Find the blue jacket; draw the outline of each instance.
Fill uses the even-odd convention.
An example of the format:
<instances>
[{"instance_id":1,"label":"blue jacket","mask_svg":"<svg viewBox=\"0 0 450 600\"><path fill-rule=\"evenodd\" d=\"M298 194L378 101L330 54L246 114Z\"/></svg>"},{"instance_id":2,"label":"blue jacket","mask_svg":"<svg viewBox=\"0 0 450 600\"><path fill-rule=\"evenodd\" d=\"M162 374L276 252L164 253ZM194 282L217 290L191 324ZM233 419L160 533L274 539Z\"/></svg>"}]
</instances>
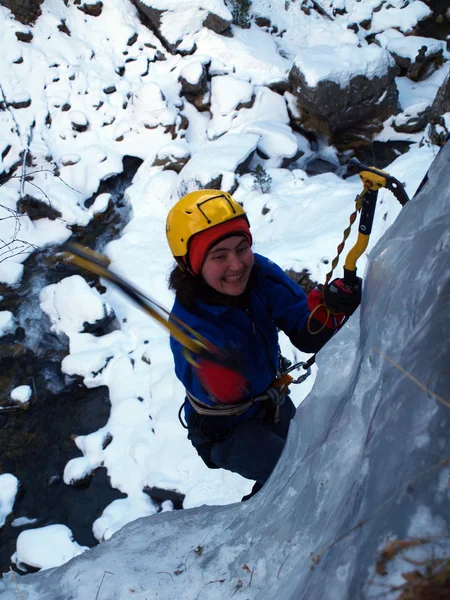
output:
<instances>
[{"instance_id":1,"label":"blue jacket","mask_svg":"<svg viewBox=\"0 0 450 600\"><path fill-rule=\"evenodd\" d=\"M255 262L249 283L251 287L246 308L235 308L218 304L207 304L201 301L197 302L195 313L187 309L176 299L172 310L173 314L219 348L234 348L242 360L242 372L250 384L250 396L256 396L262 394L276 377L278 369L278 327L291 337L304 328L309 315L306 296L302 289L286 275L279 266L263 256L255 254ZM214 406L214 402L202 387L195 374L195 368L184 358L182 346L171 337L170 342L175 364L175 371L178 378L192 395L204 403ZM245 420L254 414L258 407L254 405L237 417L232 417L233 422ZM185 410L185 417L188 424L195 409L186 401Z\"/></svg>"}]
</instances>

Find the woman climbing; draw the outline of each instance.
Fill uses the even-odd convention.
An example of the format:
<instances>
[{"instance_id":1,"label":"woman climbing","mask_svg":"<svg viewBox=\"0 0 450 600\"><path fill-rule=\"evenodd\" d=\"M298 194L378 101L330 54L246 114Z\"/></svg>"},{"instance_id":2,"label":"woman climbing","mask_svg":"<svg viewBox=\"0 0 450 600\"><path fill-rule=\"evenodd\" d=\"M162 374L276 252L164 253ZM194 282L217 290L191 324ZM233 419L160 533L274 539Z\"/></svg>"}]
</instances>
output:
<instances>
[{"instance_id":1,"label":"woman climbing","mask_svg":"<svg viewBox=\"0 0 450 600\"><path fill-rule=\"evenodd\" d=\"M261 488L272 472L282 452L295 408L288 394L282 394L273 384L279 374L278 328L284 331L299 350L314 354L330 339L343 320L356 310L361 298L361 279L352 287L345 286L341 279L335 279L323 291L319 285L306 296L302 289L284 274L281 268L268 259L252 252L252 237L245 211L227 192L214 190L203 190L186 194L169 212L166 224L167 240L177 264L170 274L169 287L177 294L171 314L194 330L223 351L223 360L218 362L205 359L193 360L176 339L170 338L176 374L186 389L184 413L189 439L208 467L228 469L256 482L250 496ZM258 401L261 395L269 396L270 400Z\"/></svg>"}]
</instances>

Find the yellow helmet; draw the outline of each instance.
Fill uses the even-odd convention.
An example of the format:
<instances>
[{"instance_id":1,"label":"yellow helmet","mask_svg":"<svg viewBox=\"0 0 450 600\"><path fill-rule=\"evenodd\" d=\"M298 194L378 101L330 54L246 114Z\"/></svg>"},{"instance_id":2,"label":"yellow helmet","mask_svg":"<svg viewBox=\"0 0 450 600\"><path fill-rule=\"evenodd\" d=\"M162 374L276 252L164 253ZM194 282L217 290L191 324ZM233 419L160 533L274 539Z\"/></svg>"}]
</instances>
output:
<instances>
[{"instance_id":1,"label":"yellow helmet","mask_svg":"<svg viewBox=\"0 0 450 600\"><path fill-rule=\"evenodd\" d=\"M172 253L175 258L185 256L188 251L189 240L196 234L220 224L238 217L246 216L244 209L229 193L223 191L210 189L205 189L189 193L181 198L170 210L166 220L166 235Z\"/></svg>"}]
</instances>

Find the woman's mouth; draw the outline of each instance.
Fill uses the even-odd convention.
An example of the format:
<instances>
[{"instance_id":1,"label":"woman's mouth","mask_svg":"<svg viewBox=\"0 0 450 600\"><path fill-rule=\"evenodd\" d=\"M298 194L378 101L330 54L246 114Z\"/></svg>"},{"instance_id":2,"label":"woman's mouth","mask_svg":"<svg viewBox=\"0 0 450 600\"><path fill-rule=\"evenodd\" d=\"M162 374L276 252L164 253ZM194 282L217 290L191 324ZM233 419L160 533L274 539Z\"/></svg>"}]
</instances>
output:
<instances>
[{"instance_id":1,"label":"woman's mouth","mask_svg":"<svg viewBox=\"0 0 450 600\"><path fill-rule=\"evenodd\" d=\"M243 272L238 275L225 277L223 278L226 283L234 283L242 279L244 273Z\"/></svg>"}]
</instances>

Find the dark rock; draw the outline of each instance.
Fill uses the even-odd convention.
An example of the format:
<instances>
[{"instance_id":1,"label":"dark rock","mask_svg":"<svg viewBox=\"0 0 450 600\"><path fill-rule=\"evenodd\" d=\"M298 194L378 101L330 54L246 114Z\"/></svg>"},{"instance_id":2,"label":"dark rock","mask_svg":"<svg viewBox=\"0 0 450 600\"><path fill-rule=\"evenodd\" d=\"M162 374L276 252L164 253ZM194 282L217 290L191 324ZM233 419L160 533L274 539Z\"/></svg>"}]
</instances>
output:
<instances>
[{"instance_id":1,"label":"dark rock","mask_svg":"<svg viewBox=\"0 0 450 600\"><path fill-rule=\"evenodd\" d=\"M251 98L246 102L242 102L237 105L235 109L237 111L244 108L248 109L252 107L254 104L256 97L256 96L254 93Z\"/></svg>"},{"instance_id":2,"label":"dark rock","mask_svg":"<svg viewBox=\"0 0 450 600\"><path fill-rule=\"evenodd\" d=\"M32 221L38 220L42 218L47 218L51 220L54 220L62 216L59 211L48 204L27 194L18 201L17 206L17 212L20 214L27 214Z\"/></svg>"},{"instance_id":3,"label":"dark rock","mask_svg":"<svg viewBox=\"0 0 450 600\"><path fill-rule=\"evenodd\" d=\"M313 158L312 160L308 161L305 168L305 172L309 175L316 175L326 173L338 173L340 169L340 165L337 165L326 160L322 158Z\"/></svg>"},{"instance_id":4,"label":"dark rock","mask_svg":"<svg viewBox=\"0 0 450 600\"><path fill-rule=\"evenodd\" d=\"M137 7L138 11L148 19L149 23L144 20L144 24L149 24L153 30L159 31L161 24L161 17L164 11L151 7L145 4L139 0L132 0L132 3Z\"/></svg>"},{"instance_id":5,"label":"dark rock","mask_svg":"<svg viewBox=\"0 0 450 600\"><path fill-rule=\"evenodd\" d=\"M131 46L137 41L138 37L138 33L136 32L128 39L127 44L127 46Z\"/></svg>"},{"instance_id":6,"label":"dark rock","mask_svg":"<svg viewBox=\"0 0 450 600\"><path fill-rule=\"evenodd\" d=\"M343 87L332 81L322 80L314 87L309 87L303 74L295 63L289 74L291 86L291 92L297 97L297 104L301 114L301 125L306 129L325 134L331 137L360 123L381 124L387 117L398 112L398 93L395 82L397 70L396 65L390 65L383 76L369 79L364 75L358 74L351 78L347 86Z\"/></svg>"},{"instance_id":7,"label":"dark rock","mask_svg":"<svg viewBox=\"0 0 450 600\"><path fill-rule=\"evenodd\" d=\"M423 130L428 123L429 117L429 110L428 108L423 111L417 114L412 115L408 116L406 114L404 119L400 120L400 114L393 122L393 127L395 131L403 133L416 133Z\"/></svg>"},{"instance_id":8,"label":"dark rock","mask_svg":"<svg viewBox=\"0 0 450 600\"><path fill-rule=\"evenodd\" d=\"M12 146L9 143L4 149L1 154L1 156L2 160L6 157L11 149Z\"/></svg>"},{"instance_id":9,"label":"dark rock","mask_svg":"<svg viewBox=\"0 0 450 600\"><path fill-rule=\"evenodd\" d=\"M304 151L300 149L298 149L294 156L290 157L284 157L281 163L280 168L287 168L292 164L298 160L304 155Z\"/></svg>"},{"instance_id":10,"label":"dark rock","mask_svg":"<svg viewBox=\"0 0 450 600\"><path fill-rule=\"evenodd\" d=\"M433 103L430 110L430 122L437 123L439 118L444 114L450 111L450 73L449 73L439 88Z\"/></svg>"},{"instance_id":11,"label":"dark rock","mask_svg":"<svg viewBox=\"0 0 450 600\"><path fill-rule=\"evenodd\" d=\"M86 132L89 127L89 123L83 124L75 122L72 122L72 129L78 132Z\"/></svg>"},{"instance_id":12,"label":"dark rock","mask_svg":"<svg viewBox=\"0 0 450 600\"><path fill-rule=\"evenodd\" d=\"M81 159L79 155L66 155L61 158L61 162L62 166L72 166L78 163Z\"/></svg>"},{"instance_id":13,"label":"dark rock","mask_svg":"<svg viewBox=\"0 0 450 600\"><path fill-rule=\"evenodd\" d=\"M108 312L104 304L104 317L101 319L99 319L92 323L87 322L83 323L83 328L82 333L88 333L92 334L96 337L100 337L118 329L115 312L111 308Z\"/></svg>"},{"instance_id":14,"label":"dark rock","mask_svg":"<svg viewBox=\"0 0 450 600\"><path fill-rule=\"evenodd\" d=\"M266 86L273 91L282 95L283 94L287 91L289 90L289 82L287 78L284 78L277 81L273 81Z\"/></svg>"},{"instance_id":15,"label":"dark rock","mask_svg":"<svg viewBox=\"0 0 450 600\"><path fill-rule=\"evenodd\" d=\"M19 32L15 32L15 34L18 40L24 42L24 43L28 43L32 41L33 37L33 35L30 31L26 32L20 31Z\"/></svg>"},{"instance_id":16,"label":"dark rock","mask_svg":"<svg viewBox=\"0 0 450 600\"><path fill-rule=\"evenodd\" d=\"M271 25L271 20L266 17L262 17L259 16L255 17L255 23L260 27L265 27L269 28Z\"/></svg>"},{"instance_id":17,"label":"dark rock","mask_svg":"<svg viewBox=\"0 0 450 600\"><path fill-rule=\"evenodd\" d=\"M188 156L180 157L172 156L156 157L153 163L153 166L161 166L165 170L172 170L178 173L180 172L182 168L186 165L190 158L189 154Z\"/></svg>"},{"instance_id":18,"label":"dark rock","mask_svg":"<svg viewBox=\"0 0 450 600\"><path fill-rule=\"evenodd\" d=\"M369 30L371 27L372 21L371 19L368 19L364 20L359 23L360 27L364 29L365 30Z\"/></svg>"},{"instance_id":19,"label":"dark rock","mask_svg":"<svg viewBox=\"0 0 450 600\"><path fill-rule=\"evenodd\" d=\"M187 101L195 106L199 112L203 112L210 111L211 105L211 95L208 89L204 94L198 95L184 94Z\"/></svg>"},{"instance_id":20,"label":"dark rock","mask_svg":"<svg viewBox=\"0 0 450 600\"><path fill-rule=\"evenodd\" d=\"M114 84L103 89L103 92L108 95L116 92L116 87Z\"/></svg>"},{"instance_id":21,"label":"dark rock","mask_svg":"<svg viewBox=\"0 0 450 600\"><path fill-rule=\"evenodd\" d=\"M13 64L22 64L24 62L22 57L17 58L19 59L13 61Z\"/></svg>"},{"instance_id":22,"label":"dark rock","mask_svg":"<svg viewBox=\"0 0 450 600\"><path fill-rule=\"evenodd\" d=\"M109 446L113 439L113 436L108 432L105 436L102 442L102 448L104 449Z\"/></svg>"},{"instance_id":23,"label":"dark rock","mask_svg":"<svg viewBox=\"0 0 450 600\"><path fill-rule=\"evenodd\" d=\"M149 6L140 0L131 0L135 5L140 13L144 16L143 23L152 29L170 52L174 53L176 52L183 55L192 54L196 49L195 43L192 48L188 50L177 48L182 40L179 40L175 43L164 36L161 31L161 26L162 16L166 11ZM224 19L212 13L208 12L203 22L204 26L218 33L223 33L229 29L231 22Z\"/></svg>"},{"instance_id":24,"label":"dark rock","mask_svg":"<svg viewBox=\"0 0 450 600\"><path fill-rule=\"evenodd\" d=\"M197 82L193 83L188 81L181 75L179 77L179 81L181 85L181 93L184 95L195 95L204 94L207 90L207 84L208 82L207 77L208 73L207 69L209 62L208 65L202 64L201 67L202 72Z\"/></svg>"},{"instance_id":25,"label":"dark rock","mask_svg":"<svg viewBox=\"0 0 450 600\"><path fill-rule=\"evenodd\" d=\"M220 34L227 30L230 27L231 21L226 20L213 13L208 13L207 17L203 20L203 26L215 32Z\"/></svg>"},{"instance_id":26,"label":"dark rock","mask_svg":"<svg viewBox=\"0 0 450 600\"><path fill-rule=\"evenodd\" d=\"M389 50L399 68L403 71L410 80L417 81L426 78L427 74L431 65L437 67L441 65L443 61L443 50L441 49L426 56L427 46L423 45L419 50L417 55L413 61L408 57L397 55L394 50Z\"/></svg>"},{"instance_id":27,"label":"dark rock","mask_svg":"<svg viewBox=\"0 0 450 600\"><path fill-rule=\"evenodd\" d=\"M34 23L41 13L40 5L42 4L43 0L1 0L0 4L10 9L17 20L24 24L30 25Z\"/></svg>"},{"instance_id":28,"label":"dark rock","mask_svg":"<svg viewBox=\"0 0 450 600\"><path fill-rule=\"evenodd\" d=\"M71 109L71 105L67 103L66 103L61 107L61 111L66 112L70 110Z\"/></svg>"},{"instance_id":29,"label":"dark rock","mask_svg":"<svg viewBox=\"0 0 450 600\"><path fill-rule=\"evenodd\" d=\"M142 490L146 493L154 500L160 503L169 500L173 503L175 509L182 509L185 495L175 490L165 490L161 488L155 487L146 487Z\"/></svg>"},{"instance_id":30,"label":"dark rock","mask_svg":"<svg viewBox=\"0 0 450 600\"><path fill-rule=\"evenodd\" d=\"M446 142L447 137L450 133L446 126L444 119L440 118L437 123L430 124L430 127L428 132L431 142L435 145L439 146L443 146Z\"/></svg>"},{"instance_id":31,"label":"dark rock","mask_svg":"<svg viewBox=\"0 0 450 600\"><path fill-rule=\"evenodd\" d=\"M19 101L15 101L7 102L7 106L9 106L15 109L20 109L29 107L31 104L31 98L27 99L29 100Z\"/></svg>"},{"instance_id":32,"label":"dark rock","mask_svg":"<svg viewBox=\"0 0 450 600\"><path fill-rule=\"evenodd\" d=\"M60 24L57 26L58 30L66 34L66 35L71 36L71 33L66 24L65 19L62 19Z\"/></svg>"},{"instance_id":33,"label":"dark rock","mask_svg":"<svg viewBox=\"0 0 450 600\"><path fill-rule=\"evenodd\" d=\"M85 3L82 5L77 7L78 9L79 10L87 15L95 17L101 16L103 5L104 4L100 1L93 4Z\"/></svg>"}]
</instances>

